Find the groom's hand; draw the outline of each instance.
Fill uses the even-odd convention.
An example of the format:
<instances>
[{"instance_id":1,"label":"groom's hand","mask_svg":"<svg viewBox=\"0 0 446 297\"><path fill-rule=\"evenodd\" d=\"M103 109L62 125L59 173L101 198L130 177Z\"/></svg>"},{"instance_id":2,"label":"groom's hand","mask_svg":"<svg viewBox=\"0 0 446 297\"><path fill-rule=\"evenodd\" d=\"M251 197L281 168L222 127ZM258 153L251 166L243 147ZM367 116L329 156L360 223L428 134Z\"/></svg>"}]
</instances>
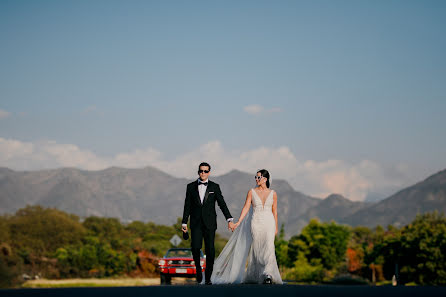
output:
<instances>
[{"instance_id":1,"label":"groom's hand","mask_svg":"<svg viewBox=\"0 0 446 297\"><path fill-rule=\"evenodd\" d=\"M187 225L183 226L182 225L182 230L185 234L188 230Z\"/></svg>"},{"instance_id":2,"label":"groom's hand","mask_svg":"<svg viewBox=\"0 0 446 297\"><path fill-rule=\"evenodd\" d=\"M235 227L236 227L234 223L231 221L229 222L228 223L228 229L231 229L229 230L234 231Z\"/></svg>"}]
</instances>

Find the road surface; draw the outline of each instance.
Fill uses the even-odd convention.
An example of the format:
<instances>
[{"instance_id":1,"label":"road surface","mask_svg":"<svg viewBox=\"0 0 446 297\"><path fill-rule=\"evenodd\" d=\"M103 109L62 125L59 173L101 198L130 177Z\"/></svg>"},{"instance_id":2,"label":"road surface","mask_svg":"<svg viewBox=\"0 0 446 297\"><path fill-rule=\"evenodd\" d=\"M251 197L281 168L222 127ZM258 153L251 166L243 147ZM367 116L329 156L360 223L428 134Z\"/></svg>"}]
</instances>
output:
<instances>
[{"instance_id":1,"label":"road surface","mask_svg":"<svg viewBox=\"0 0 446 297\"><path fill-rule=\"evenodd\" d=\"M0 297L25 297L29 296L60 297L121 297L129 296L142 297L194 297L198 296L215 297L236 297L240 296L247 297L326 297L388 297L409 296L432 297L446 297L446 287L427 287L417 286L409 287L399 286L395 287L389 286L382 286L378 287L370 286L339 286L325 285L315 286L293 285L214 285L210 286L198 285L175 285L173 286L120 287L84 288L62 288L40 289L6 289L0 290Z\"/></svg>"}]
</instances>

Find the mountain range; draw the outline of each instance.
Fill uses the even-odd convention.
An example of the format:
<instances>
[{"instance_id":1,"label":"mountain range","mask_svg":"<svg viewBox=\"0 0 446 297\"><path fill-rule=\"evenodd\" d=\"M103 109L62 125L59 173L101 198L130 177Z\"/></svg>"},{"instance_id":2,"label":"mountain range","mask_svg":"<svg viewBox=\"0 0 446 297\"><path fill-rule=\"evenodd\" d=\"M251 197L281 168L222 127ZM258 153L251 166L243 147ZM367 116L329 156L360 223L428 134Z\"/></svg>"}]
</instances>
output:
<instances>
[{"instance_id":1,"label":"mountain range","mask_svg":"<svg viewBox=\"0 0 446 297\"><path fill-rule=\"evenodd\" d=\"M182 215L186 186L191 180L174 177L152 167L137 169L129 169L113 167L98 171L88 171L72 168L65 168L35 171L16 171L6 168L0 168L0 214L12 213L27 205L41 205L47 207L54 207L81 217L93 216L115 217L124 222L136 220L153 222L169 225L175 223ZM274 179L272 187L278 194L278 209L279 225L284 224L286 237L298 234L311 218L316 217L323 221L334 221L354 226L361 225L372 227L379 225L385 226L390 224L401 226L410 223L417 214L435 210L446 212L446 169L412 186L402 190L391 196L378 202L355 202L335 193L323 199L307 195L292 188L286 180ZM234 170L226 174L210 178L220 184L225 200L232 215L237 220L249 189L255 186L254 175ZM225 236L229 235L222 213L218 211L218 232Z\"/></svg>"}]
</instances>

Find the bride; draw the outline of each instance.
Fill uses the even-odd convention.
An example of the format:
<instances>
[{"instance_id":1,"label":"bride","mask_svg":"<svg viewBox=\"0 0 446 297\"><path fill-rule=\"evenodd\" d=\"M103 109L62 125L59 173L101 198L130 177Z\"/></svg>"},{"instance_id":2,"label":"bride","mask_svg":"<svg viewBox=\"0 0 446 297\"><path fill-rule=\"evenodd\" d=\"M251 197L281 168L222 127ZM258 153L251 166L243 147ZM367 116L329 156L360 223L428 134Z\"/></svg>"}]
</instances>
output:
<instances>
[{"instance_id":1,"label":"bride","mask_svg":"<svg viewBox=\"0 0 446 297\"><path fill-rule=\"evenodd\" d=\"M258 171L255 177L257 187L248 191L247 197L239 219L235 226L234 231L224 248L215 262L211 281L215 284L226 284L247 283L282 284L282 280L278 268L276 260L274 240L278 230L277 207L277 195L274 190L269 189L270 185L270 175L267 170L263 169Z\"/></svg>"}]
</instances>

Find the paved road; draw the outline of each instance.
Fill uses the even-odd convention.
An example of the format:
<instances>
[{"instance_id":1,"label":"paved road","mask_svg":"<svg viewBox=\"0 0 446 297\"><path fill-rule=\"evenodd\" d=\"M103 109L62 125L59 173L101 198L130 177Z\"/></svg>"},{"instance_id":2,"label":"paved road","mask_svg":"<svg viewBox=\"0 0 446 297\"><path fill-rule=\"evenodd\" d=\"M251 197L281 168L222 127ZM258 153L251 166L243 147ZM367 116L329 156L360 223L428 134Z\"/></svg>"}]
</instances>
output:
<instances>
[{"instance_id":1,"label":"paved road","mask_svg":"<svg viewBox=\"0 0 446 297\"><path fill-rule=\"evenodd\" d=\"M14 289L0 290L0 297L18 296L23 297L31 296L60 297L124 297L128 296L143 297L194 297L198 296L213 297L236 297L240 296L247 297L286 297L290 296L301 297L366 297L396 297L400 296L441 297L446 297L446 287L407 287L401 286L397 287L385 286L381 287L363 286L310 286L288 285L275 285L271 286L265 285L218 285L209 286L187 285L185 286L158 286L136 287L117 287L95 288L71 288L49 289Z\"/></svg>"}]
</instances>

